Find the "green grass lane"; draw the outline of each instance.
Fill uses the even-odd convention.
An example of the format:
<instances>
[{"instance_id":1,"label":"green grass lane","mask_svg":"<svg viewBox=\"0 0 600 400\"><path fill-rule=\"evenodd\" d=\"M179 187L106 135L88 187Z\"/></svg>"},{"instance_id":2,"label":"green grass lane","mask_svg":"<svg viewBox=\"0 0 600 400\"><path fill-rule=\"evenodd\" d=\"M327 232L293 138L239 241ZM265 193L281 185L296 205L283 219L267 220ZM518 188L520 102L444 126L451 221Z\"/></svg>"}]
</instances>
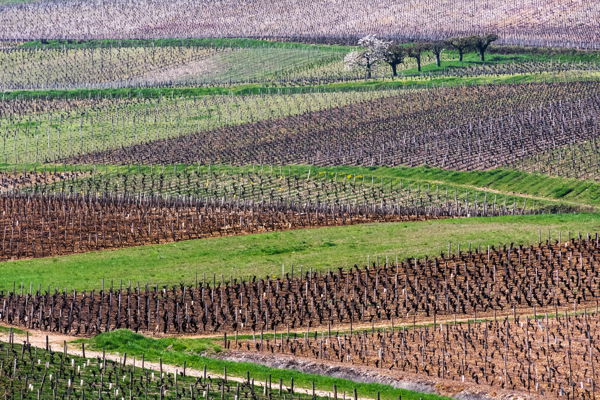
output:
<instances>
[{"instance_id":1,"label":"green grass lane","mask_svg":"<svg viewBox=\"0 0 600 400\"><path fill-rule=\"evenodd\" d=\"M26 288L33 286L79 289L101 288L103 278L108 286L112 280L115 285L132 283L173 284L184 282L193 283L197 273L200 278L216 274L218 281L222 275L226 281L231 277L246 278L253 276L280 276L283 264L286 272L290 272L292 265L297 272L300 268L324 271L335 268L363 264L378 257L400 258L434 256L446 251L450 241L454 252L460 243L462 250L470 245L527 244L537 242L540 234L544 240L547 236L567 238L567 234L600 232L600 214L566 214L457 219L417 222L371 224L296 230L280 232L185 241L176 243L135 247L116 250L91 252L66 256L14 261L0 263L0 290L8 290L23 283Z\"/></svg>"},{"instance_id":2,"label":"green grass lane","mask_svg":"<svg viewBox=\"0 0 600 400\"><path fill-rule=\"evenodd\" d=\"M345 52L353 50L354 46L311 44L287 41L268 40L247 38L235 38L172 38L150 39L114 39L92 40L48 40L44 41L38 40L24 42L18 47L29 49L65 49L96 48L119 47L154 47L181 46L200 47L223 48L273 48L317 50L335 52ZM22 1L32 1L30 0L0 0L0 4L4 1L13 2Z\"/></svg>"},{"instance_id":3,"label":"green grass lane","mask_svg":"<svg viewBox=\"0 0 600 400\"><path fill-rule=\"evenodd\" d=\"M3 326L0 326L0 334L8 333L12 331L14 334L18 335L22 335L26 334L26 331L21 329L15 328L11 328Z\"/></svg>"}]
</instances>

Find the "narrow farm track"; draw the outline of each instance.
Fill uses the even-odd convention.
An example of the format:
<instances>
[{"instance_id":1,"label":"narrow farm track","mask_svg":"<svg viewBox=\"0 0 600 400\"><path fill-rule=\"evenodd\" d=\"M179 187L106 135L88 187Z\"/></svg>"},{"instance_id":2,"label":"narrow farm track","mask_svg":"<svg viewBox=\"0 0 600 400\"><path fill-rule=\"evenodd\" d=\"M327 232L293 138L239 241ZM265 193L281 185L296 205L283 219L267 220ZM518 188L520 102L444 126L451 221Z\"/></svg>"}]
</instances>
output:
<instances>
[{"instance_id":1,"label":"narrow farm track","mask_svg":"<svg viewBox=\"0 0 600 400\"><path fill-rule=\"evenodd\" d=\"M455 316L451 318L426 318L420 317L408 322L404 321L400 322L394 321L393 326L391 321L381 321L370 324L365 323L347 324L337 324L330 327L321 327L313 328L308 331L309 335L347 334L366 331L374 331L388 329L410 329L426 326L432 326L436 324L456 324L469 323L475 321L492 321L498 319L515 319L515 317L524 318L544 315L547 314L551 315L557 311L560 313L577 314L583 312L583 310L595 310L596 306L591 303L578 308L575 312L572 306L556 308L554 307L536 308L535 310L528 308L523 308L511 310L507 310L494 313L481 313L474 316ZM175 337L183 339L208 339L223 340L223 334L195 334L191 335L185 334L171 334L167 335L156 333L152 337ZM287 335L287 329L285 332L277 331L263 331L262 335ZM307 333L307 329L289 329L290 334L303 335ZM227 340L233 341L236 339L230 332ZM256 333L256 340L260 340L260 334Z\"/></svg>"},{"instance_id":2,"label":"narrow farm track","mask_svg":"<svg viewBox=\"0 0 600 400\"><path fill-rule=\"evenodd\" d=\"M452 183L452 186L459 187L465 189L487 192L509 196L516 196L522 198L559 204L564 204L577 207L583 207L591 211L596 211L600 210L600 206L591 205L587 203L573 201L540 196L532 195L520 192L506 191L489 188L490 187L462 184ZM426 183L444 185L448 184L448 182L437 180L431 180L425 179L417 181Z\"/></svg>"}]
</instances>

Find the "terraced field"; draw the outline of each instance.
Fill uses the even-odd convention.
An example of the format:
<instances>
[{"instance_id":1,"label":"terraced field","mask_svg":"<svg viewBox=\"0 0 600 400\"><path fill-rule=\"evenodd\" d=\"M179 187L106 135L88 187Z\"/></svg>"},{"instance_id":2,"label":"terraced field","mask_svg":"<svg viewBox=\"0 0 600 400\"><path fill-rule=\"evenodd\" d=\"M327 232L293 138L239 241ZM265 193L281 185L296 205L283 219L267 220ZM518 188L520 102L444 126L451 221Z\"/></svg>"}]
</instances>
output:
<instances>
[{"instance_id":1,"label":"terraced field","mask_svg":"<svg viewBox=\"0 0 600 400\"><path fill-rule=\"evenodd\" d=\"M574 83L443 89L414 92L290 117L247 124L235 127L197 133L174 139L164 140L72 158L67 161L76 163L159 164L171 163L276 164L357 165L409 166L426 165L458 170L476 170L496 168L556 147L585 141L597 136L598 97L596 83Z\"/></svg>"},{"instance_id":2,"label":"terraced field","mask_svg":"<svg viewBox=\"0 0 600 400\"><path fill-rule=\"evenodd\" d=\"M462 0L343 2L336 0L230 1L0 0L0 398L42 400L417 400L596 399L600 353L597 331L600 302L600 89L599 6L582 0L516 0L509 2Z\"/></svg>"}]
</instances>

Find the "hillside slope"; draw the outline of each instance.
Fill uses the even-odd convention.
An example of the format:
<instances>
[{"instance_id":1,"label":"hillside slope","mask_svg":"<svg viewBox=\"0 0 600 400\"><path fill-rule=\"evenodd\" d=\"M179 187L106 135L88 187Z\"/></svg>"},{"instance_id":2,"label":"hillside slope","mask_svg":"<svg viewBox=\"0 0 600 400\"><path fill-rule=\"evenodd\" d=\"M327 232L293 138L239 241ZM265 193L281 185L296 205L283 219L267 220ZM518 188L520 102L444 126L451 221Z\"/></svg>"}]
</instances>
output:
<instances>
[{"instance_id":1,"label":"hillside slope","mask_svg":"<svg viewBox=\"0 0 600 400\"><path fill-rule=\"evenodd\" d=\"M118 0L77 0L73 1L42 1L20 4L5 5L0 14L0 39L75 38L215 37L228 36L324 38L353 38L370 33L407 38L431 38L473 33L496 32L502 37L504 43L596 48L600 47L600 3L583 0L517 0L509 2L500 2L492 0L433 0L425 2L418 0L376 0L368 3L369 7L357 0L318 0L307 2L288 0L273 2L266 0L246 0L241 7L240 2L232 0L206 1L181 0L177 1L145 0L124 3Z\"/></svg>"}]
</instances>

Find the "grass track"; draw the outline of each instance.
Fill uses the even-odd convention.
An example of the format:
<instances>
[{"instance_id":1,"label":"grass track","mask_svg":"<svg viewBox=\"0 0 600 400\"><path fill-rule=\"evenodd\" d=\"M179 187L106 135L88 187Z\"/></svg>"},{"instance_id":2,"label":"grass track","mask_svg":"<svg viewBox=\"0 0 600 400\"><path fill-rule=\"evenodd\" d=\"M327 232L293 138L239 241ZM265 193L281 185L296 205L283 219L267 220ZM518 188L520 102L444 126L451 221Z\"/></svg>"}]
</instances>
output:
<instances>
[{"instance_id":1,"label":"grass track","mask_svg":"<svg viewBox=\"0 0 600 400\"><path fill-rule=\"evenodd\" d=\"M100 288L104 278L107 285L131 282L173 284L183 282L193 283L197 272L199 277L225 274L223 278L274 275L281 274L283 263L288 273L292 264L297 272L301 266L318 270L363 264L377 256L395 258L434 256L447 249L450 241L454 251L459 243L464 250L469 244L486 246L506 243L527 244L537 242L539 233L545 238L550 234L557 239L560 231L565 239L569 231L573 234L600 231L600 214L571 214L459 219L405 223L374 224L312 229L188 241L66 256L16 261L0 263L0 290L6 290L22 283L28 288L29 284L71 289L87 289Z\"/></svg>"},{"instance_id":2,"label":"grass track","mask_svg":"<svg viewBox=\"0 0 600 400\"><path fill-rule=\"evenodd\" d=\"M18 47L32 49L60 49L122 47L143 47L154 46L158 47L171 46L184 46L234 48L273 48L316 49L328 51L350 51L356 47L350 46L309 44L305 43L255 39L249 38L165 38L163 39L130 39L82 40L49 40L44 43L40 40L24 42ZM0 0L0 5L3 1L16 2L25 0Z\"/></svg>"}]
</instances>

